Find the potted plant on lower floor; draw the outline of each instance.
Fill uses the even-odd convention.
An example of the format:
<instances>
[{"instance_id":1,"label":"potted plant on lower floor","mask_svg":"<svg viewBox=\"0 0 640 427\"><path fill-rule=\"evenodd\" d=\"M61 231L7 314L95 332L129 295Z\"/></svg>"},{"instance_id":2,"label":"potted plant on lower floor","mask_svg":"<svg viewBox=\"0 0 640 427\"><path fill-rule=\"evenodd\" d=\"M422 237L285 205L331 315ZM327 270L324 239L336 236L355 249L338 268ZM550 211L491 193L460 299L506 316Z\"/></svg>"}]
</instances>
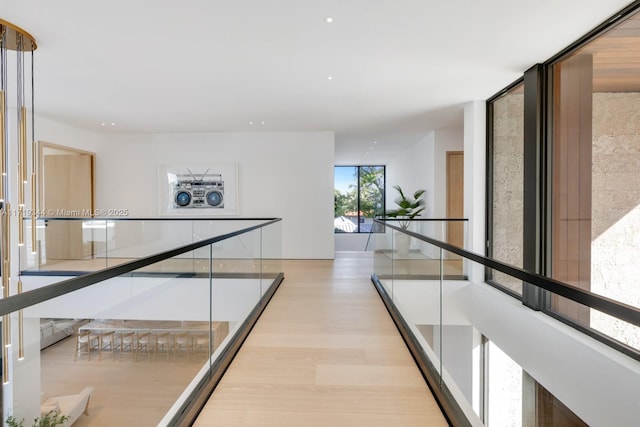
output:
<instances>
[{"instance_id":1,"label":"potted plant on lower floor","mask_svg":"<svg viewBox=\"0 0 640 427\"><path fill-rule=\"evenodd\" d=\"M399 184L392 187L400 194L394 201L398 207L397 208L386 212L386 217L389 218L397 219L399 224L402 229L407 230L413 219L426 209L423 197L427 190L419 189L414 192L412 197L405 194ZM410 237L408 234L396 231L395 236L397 257L405 258L409 255Z\"/></svg>"},{"instance_id":2,"label":"potted plant on lower floor","mask_svg":"<svg viewBox=\"0 0 640 427\"><path fill-rule=\"evenodd\" d=\"M32 427L53 427L64 424L69 418L68 416L60 414L60 411L54 409L42 416L34 419ZM7 426L12 427L24 427L24 419L19 420L12 415L7 418L6 422Z\"/></svg>"}]
</instances>

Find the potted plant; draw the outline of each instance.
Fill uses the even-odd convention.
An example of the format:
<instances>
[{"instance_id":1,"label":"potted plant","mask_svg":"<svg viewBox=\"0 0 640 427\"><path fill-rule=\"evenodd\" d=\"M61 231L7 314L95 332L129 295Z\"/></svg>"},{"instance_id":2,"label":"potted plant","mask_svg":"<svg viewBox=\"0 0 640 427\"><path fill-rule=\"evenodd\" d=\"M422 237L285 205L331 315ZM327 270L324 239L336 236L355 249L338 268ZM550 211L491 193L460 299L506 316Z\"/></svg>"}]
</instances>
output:
<instances>
[{"instance_id":1,"label":"potted plant","mask_svg":"<svg viewBox=\"0 0 640 427\"><path fill-rule=\"evenodd\" d=\"M407 230L412 220L422 212L425 208L425 203L423 199L426 190L422 189L416 190L411 197L407 197L399 185L392 187L400 194L394 201L398 207L385 213L387 217L397 219L401 228ZM401 232L396 232L395 235L397 251L399 257L407 257L409 252L410 236Z\"/></svg>"},{"instance_id":2,"label":"potted plant","mask_svg":"<svg viewBox=\"0 0 640 427\"><path fill-rule=\"evenodd\" d=\"M39 417L34 419L32 427L53 427L64 424L69 418L68 416L60 414L59 410L51 410L41 418ZM23 427L24 423L24 419L19 420L12 415L5 421L9 427Z\"/></svg>"}]
</instances>

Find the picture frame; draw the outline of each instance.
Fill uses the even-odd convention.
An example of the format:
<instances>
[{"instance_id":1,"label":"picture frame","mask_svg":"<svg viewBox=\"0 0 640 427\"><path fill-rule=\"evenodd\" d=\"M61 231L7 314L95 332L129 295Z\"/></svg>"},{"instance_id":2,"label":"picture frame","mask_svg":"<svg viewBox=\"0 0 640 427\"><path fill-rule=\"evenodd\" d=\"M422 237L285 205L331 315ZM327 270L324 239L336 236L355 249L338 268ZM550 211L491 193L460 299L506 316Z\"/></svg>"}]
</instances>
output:
<instances>
[{"instance_id":1,"label":"picture frame","mask_svg":"<svg viewBox=\"0 0 640 427\"><path fill-rule=\"evenodd\" d=\"M232 162L219 163L184 165L175 165L159 164L158 169L158 191L159 211L160 215L165 216L235 215L239 214L238 203L238 185L237 164Z\"/></svg>"}]
</instances>

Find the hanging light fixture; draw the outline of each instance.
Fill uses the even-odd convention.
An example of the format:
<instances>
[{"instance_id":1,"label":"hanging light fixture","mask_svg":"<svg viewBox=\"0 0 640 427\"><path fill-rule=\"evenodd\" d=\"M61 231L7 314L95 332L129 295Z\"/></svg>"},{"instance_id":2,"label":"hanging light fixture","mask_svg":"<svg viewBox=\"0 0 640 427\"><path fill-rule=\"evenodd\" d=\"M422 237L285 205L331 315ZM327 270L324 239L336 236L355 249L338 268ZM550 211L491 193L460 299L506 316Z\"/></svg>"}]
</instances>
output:
<instances>
[{"instance_id":1,"label":"hanging light fixture","mask_svg":"<svg viewBox=\"0 0 640 427\"><path fill-rule=\"evenodd\" d=\"M35 40L30 34L15 25L0 19L0 211L2 220L0 222L0 247L2 291L4 299L10 296L11 274L11 242L10 238L11 222L11 194L9 190L12 181L9 177L9 137L8 114L8 95L15 96L16 102L17 134L16 143L17 161L16 178L18 245L24 246L25 187L28 183L28 141L27 84L25 64L25 52L31 52L31 75L30 79L32 148L31 165L32 170L31 181L31 210L32 252L36 251L36 234L35 219L36 205L35 182L35 147L33 107L34 93L33 82L33 51L37 48ZM2 317L3 331L3 380L6 384L9 380L8 361L11 342L10 314ZM9 88L9 62L8 51L15 52L11 59L15 58L15 94ZM23 314L21 309L18 314L19 359L24 358L23 325ZM19 277L17 284L17 292L22 293L22 283Z\"/></svg>"}]
</instances>

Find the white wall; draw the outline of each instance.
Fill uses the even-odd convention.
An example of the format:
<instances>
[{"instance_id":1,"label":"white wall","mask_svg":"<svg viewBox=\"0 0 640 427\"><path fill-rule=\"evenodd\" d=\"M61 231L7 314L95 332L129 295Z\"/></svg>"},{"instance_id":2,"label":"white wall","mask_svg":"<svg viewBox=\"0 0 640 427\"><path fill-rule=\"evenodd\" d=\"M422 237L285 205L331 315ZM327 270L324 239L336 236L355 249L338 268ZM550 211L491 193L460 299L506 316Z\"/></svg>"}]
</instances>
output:
<instances>
[{"instance_id":1,"label":"white wall","mask_svg":"<svg viewBox=\"0 0 640 427\"><path fill-rule=\"evenodd\" d=\"M404 191L412 192L419 188L427 188L423 178L419 176L419 171L424 170L423 164L427 159L429 150L425 147L432 142L432 137L426 137L418 141L386 163L385 175L386 181L385 195L386 203L386 210L391 210L396 208L394 200L398 195L397 191L393 189L393 185L400 185ZM347 251L358 251L363 250L367 243L368 235L362 235L343 233L335 234L335 246L336 250ZM426 198L430 196L432 192L427 192ZM427 201L427 206L431 205Z\"/></svg>"},{"instance_id":2,"label":"white wall","mask_svg":"<svg viewBox=\"0 0 640 427\"><path fill-rule=\"evenodd\" d=\"M335 243L335 251L364 251L367 246L369 239L369 233L335 233L334 237Z\"/></svg>"},{"instance_id":3,"label":"white wall","mask_svg":"<svg viewBox=\"0 0 640 427\"><path fill-rule=\"evenodd\" d=\"M434 173L434 201L433 205L432 216L438 218L446 218L446 171L446 159L448 151L464 151L464 135L462 130L451 130L449 131L435 131L435 141L433 165Z\"/></svg>"},{"instance_id":4,"label":"white wall","mask_svg":"<svg viewBox=\"0 0 640 427\"><path fill-rule=\"evenodd\" d=\"M464 151L464 135L462 130L447 130L445 131L434 131L424 137L393 159L387 166L387 208L391 210L394 206L393 201L398 193L392 187L398 183L406 192L411 192L423 187L426 191L425 198L426 208L420 218L446 218L446 152L451 151ZM443 224L439 222L421 223L419 228L413 229L436 239L443 239ZM430 245L421 249L428 255L436 256L438 252Z\"/></svg>"},{"instance_id":5,"label":"white wall","mask_svg":"<svg viewBox=\"0 0 640 427\"><path fill-rule=\"evenodd\" d=\"M423 188L427 190L425 199L426 208L422 215L423 218L446 218L446 152L451 151L464 151L464 135L462 130L433 131L412 145L409 149L400 154L391 161L387 167L387 197L389 210L393 207L393 200L397 194L393 189L393 185L399 184L403 189L412 192L416 189Z\"/></svg>"},{"instance_id":6,"label":"white wall","mask_svg":"<svg viewBox=\"0 0 640 427\"><path fill-rule=\"evenodd\" d=\"M334 254L333 227L333 191L334 135L330 132L306 133L244 133L133 135L113 135L97 148L97 207L104 209L128 208L132 217L159 216L158 195L158 165L202 165L233 162L238 165L238 210L241 217L282 217L282 245L284 258L305 258L332 259Z\"/></svg>"},{"instance_id":7,"label":"white wall","mask_svg":"<svg viewBox=\"0 0 640 427\"><path fill-rule=\"evenodd\" d=\"M98 146L100 146L102 141L106 139L106 135L74 127L40 116L36 116L36 129L35 136L37 140L92 152L95 152Z\"/></svg>"},{"instance_id":8,"label":"white wall","mask_svg":"<svg viewBox=\"0 0 640 427\"><path fill-rule=\"evenodd\" d=\"M411 196L417 189L425 189L425 210L421 213L420 218L432 217L434 211L436 187L435 175L433 166L435 146L435 133L431 132L391 160L387 166L386 175L386 190L387 210L395 209L397 205L393 201L398 197L398 193L393 187L399 184L406 196ZM412 225L409 230L431 235L433 224L421 224L420 226ZM412 239L411 243L413 250L418 243Z\"/></svg>"},{"instance_id":9,"label":"white wall","mask_svg":"<svg viewBox=\"0 0 640 427\"><path fill-rule=\"evenodd\" d=\"M421 217L429 217L433 214L435 202L435 177L433 165L435 138L435 133L432 132L419 140L389 162L386 169L386 191L387 209L394 209L395 205L393 201L398 195L397 191L393 189L393 186L400 185L404 192L412 194L416 190L422 188L426 190L425 198L426 208Z\"/></svg>"},{"instance_id":10,"label":"white wall","mask_svg":"<svg viewBox=\"0 0 640 427\"><path fill-rule=\"evenodd\" d=\"M470 286L469 307L474 326L490 339L541 384L545 387L590 426L628 426L637 425L640 418L640 407L637 403L640 392L640 363L627 357L605 345L542 313L528 309L521 302L486 284L477 284Z\"/></svg>"},{"instance_id":11,"label":"white wall","mask_svg":"<svg viewBox=\"0 0 640 427\"><path fill-rule=\"evenodd\" d=\"M334 254L333 227L333 190L334 136L332 132L173 134L154 135L146 134L103 134L79 129L38 117L36 121L36 138L43 141L96 152L96 209L128 209L131 217L160 217L158 205L158 164L200 165L233 162L238 165L239 207L238 217L282 217L282 257L289 258L332 259Z\"/></svg>"},{"instance_id":12,"label":"white wall","mask_svg":"<svg viewBox=\"0 0 640 427\"><path fill-rule=\"evenodd\" d=\"M465 105L464 115L464 216L469 219L466 233L465 248L469 251L484 255L486 246L485 228L486 178L486 101L474 101ZM484 266L466 261L467 265L465 269L471 280L479 282L484 280Z\"/></svg>"},{"instance_id":13,"label":"white wall","mask_svg":"<svg viewBox=\"0 0 640 427\"><path fill-rule=\"evenodd\" d=\"M442 297L443 326L458 326L466 324L472 326L492 341L512 359L588 424L594 426L635 426L640 416L640 407L636 404L640 391L640 363L556 320L544 314L525 307L521 302L486 284L447 280ZM435 326L434 330L438 331L440 306L439 281L401 281L395 280L394 285L394 301L410 324ZM445 370L452 369L451 376L468 399L473 360L470 354L476 343L471 335L449 339L452 347L442 355ZM446 335L454 328L443 330ZM468 353L459 356L456 351ZM443 343L448 339L444 334Z\"/></svg>"},{"instance_id":14,"label":"white wall","mask_svg":"<svg viewBox=\"0 0 640 427\"><path fill-rule=\"evenodd\" d=\"M75 128L37 115L36 119L35 140L58 144L93 152L103 137L98 134L88 131ZM9 153L8 170L9 181L7 198L11 205L12 227L11 235L12 247L16 247L18 242L17 233L17 218L18 200L16 179L18 158L16 144L8 144ZM31 209L31 178L32 168L31 159L33 147L31 143L32 139L30 126L28 126L27 145L28 170L27 174L29 181L24 187L25 195L26 209ZM8 121L9 141L16 141L18 137L15 115L15 109L10 108ZM18 250L13 250L11 260L11 272L13 278L18 275L19 267ZM30 246L30 236L25 234L26 245ZM16 293L15 288L11 293Z\"/></svg>"}]
</instances>

